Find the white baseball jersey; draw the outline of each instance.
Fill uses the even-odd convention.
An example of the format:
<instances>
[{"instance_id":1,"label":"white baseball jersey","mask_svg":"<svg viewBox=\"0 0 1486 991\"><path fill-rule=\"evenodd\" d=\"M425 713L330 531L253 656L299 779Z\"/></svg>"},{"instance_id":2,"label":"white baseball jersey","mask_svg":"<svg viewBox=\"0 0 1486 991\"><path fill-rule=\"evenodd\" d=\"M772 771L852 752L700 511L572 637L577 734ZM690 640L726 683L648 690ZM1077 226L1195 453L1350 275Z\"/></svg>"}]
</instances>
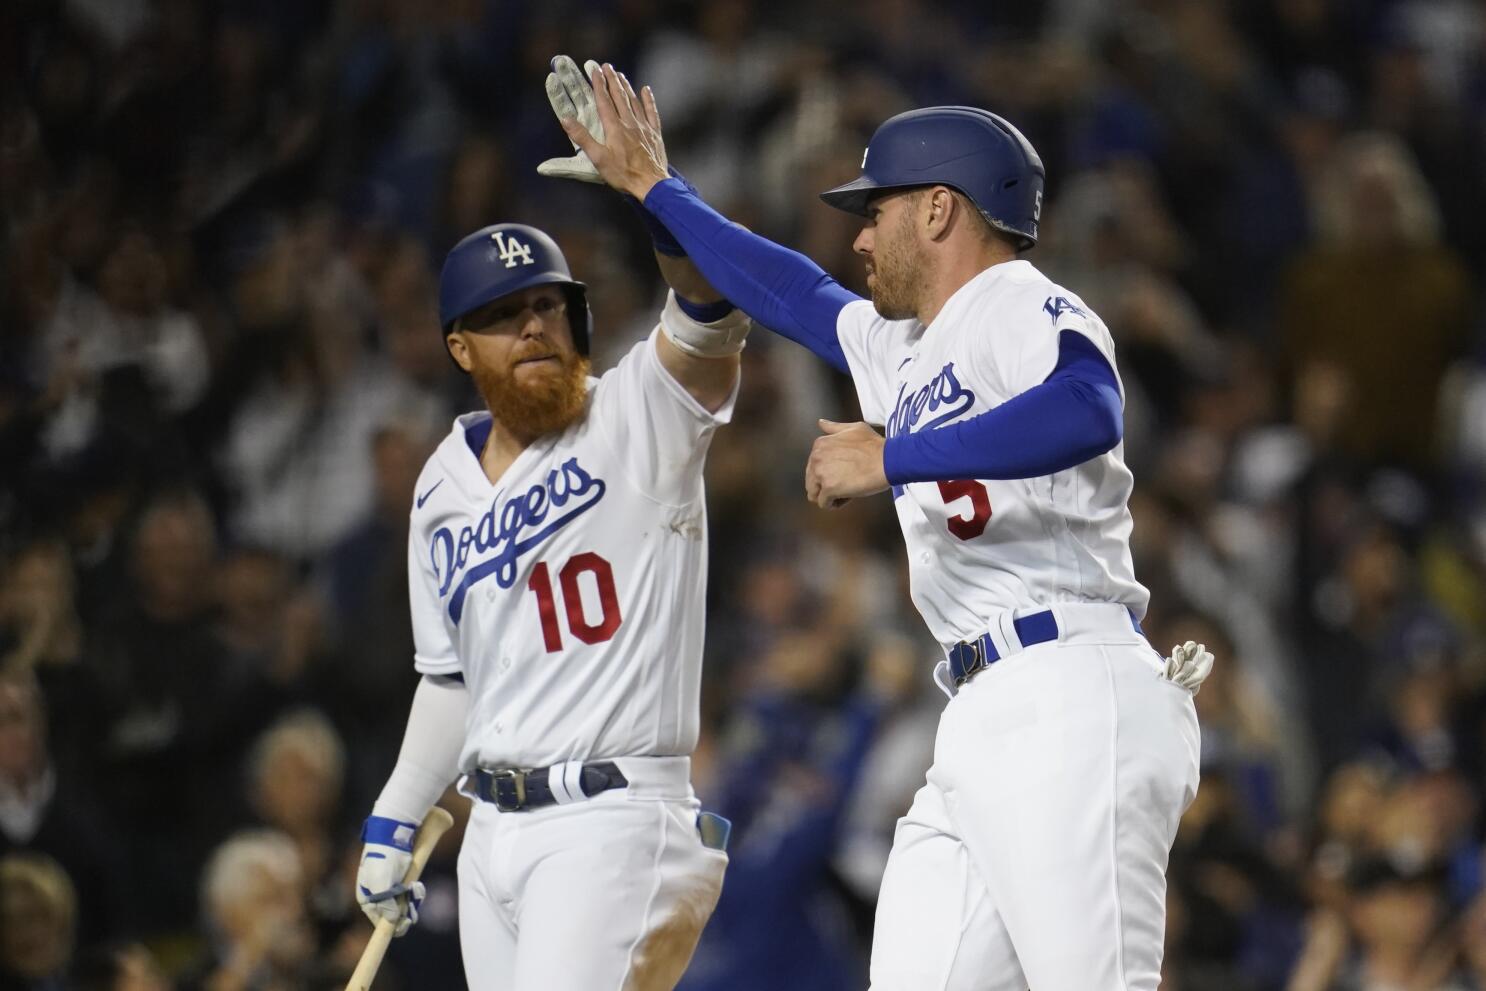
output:
<instances>
[{"instance_id":1,"label":"white baseball jersey","mask_svg":"<svg viewBox=\"0 0 1486 991\"><path fill-rule=\"evenodd\" d=\"M486 477L478 458L492 422L488 411L462 415L428 461L419 478L411 520L409 571L417 671L433 675L463 674L471 700L461 767L541 767L563 761L690 754L697 740L707 558L703 468L713 430L730 419L734 398L710 414L661 366L652 334L599 379L590 379L586 414L566 430L531 444L494 484Z\"/></svg>"},{"instance_id":2,"label":"white baseball jersey","mask_svg":"<svg viewBox=\"0 0 1486 991\"><path fill-rule=\"evenodd\" d=\"M1029 610L1067 602L1119 603L1143 617L1149 594L1134 578L1129 542L1132 524L1127 505L1133 483L1120 444L1106 454L1051 476L1014 480L968 480L915 483L893 488L893 497L909 555L911 598L944 648L985 633L988 619L1007 609ZM1015 260L992 266L960 288L928 327L916 320L885 321L867 300L847 304L838 317L838 335L856 386L865 420L884 428L888 437L937 427L983 413L1045 380L1057 363L1060 331L1074 330L1088 337L1114 368L1114 345L1107 328L1077 296L1051 282L1026 260Z\"/></svg>"}]
</instances>

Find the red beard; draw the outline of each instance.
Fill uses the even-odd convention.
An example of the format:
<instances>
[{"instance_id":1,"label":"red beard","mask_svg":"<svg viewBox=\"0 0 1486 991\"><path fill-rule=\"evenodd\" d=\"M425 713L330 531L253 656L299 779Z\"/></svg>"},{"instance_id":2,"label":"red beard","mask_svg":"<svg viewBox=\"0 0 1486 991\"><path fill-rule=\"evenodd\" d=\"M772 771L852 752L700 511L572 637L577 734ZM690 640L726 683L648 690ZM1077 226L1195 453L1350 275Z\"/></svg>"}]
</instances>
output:
<instances>
[{"instance_id":1,"label":"red beard","mask_svg":"<svg viewBox=\"0 0 1486 991\"><path fill-rule=\"evenodd\" d=\"M581 416L585 408L590 361L569 350L550 352L560 363L559 369L543 368L540 374L524 376L525 382L517 381L514 362L503 368L477 366L471 371L477 388L494 418L514 434L529 443L539 437L563 430ZM517 357L517 362L534 355L527 354Z\"/></svg>"}]
</instances>

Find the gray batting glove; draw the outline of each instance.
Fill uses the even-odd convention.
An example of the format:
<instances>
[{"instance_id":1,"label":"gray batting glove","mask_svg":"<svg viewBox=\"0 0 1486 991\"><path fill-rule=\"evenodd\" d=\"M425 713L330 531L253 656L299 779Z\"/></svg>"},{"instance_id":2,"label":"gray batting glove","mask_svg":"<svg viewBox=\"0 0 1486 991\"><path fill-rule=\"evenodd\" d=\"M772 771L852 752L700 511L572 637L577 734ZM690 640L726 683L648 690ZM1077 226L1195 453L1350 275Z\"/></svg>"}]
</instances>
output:
<instances>
[{"instance_id":1,"label":"gray batting glove","mask_svg":"<svg viewBox=\"0 0 1486 991\"><path fill-rule=\"evenodd\" d=\"M365 843L356 881L356 896L359 905L374 925L384 918L396 925L394 936L403 936L418 920L418 911L426 889L421 881L408 886L401 883L411 863L411 844L417 825L373 815L366 821L362 835Z\"/></svg>"},{"instance_id":2,"label":"gray batting glove","mask_svg":"<svg viewBox=\"0 0 1486 991\"><path fill-rule=\"evenodd\" d=\"M599 65L592 60L586 61L584 70L580 70L572 58L560 55L551 60L552 71L546 78L546 91L553 110L559 119L576 119L599 142L603 142L604 134L591 84L588 77ZM574 144L575 154L569 157L548 159L539 164L537 170L543 176L603 184L603 180L586 154Z\"/></svg>"},{"instance_id":3,"label":"gray batting glove","mask_svg":"<svg viewBox=\"0 0 1486 991\"><path fill-rule=\"evenodd\" d=\"M1165 677L1195 694L1199 691L1201 685L1211 672L1214 662L1214 655L1202 644L1189 641L1173 647L1170 657L1166 659Z\"/></svg>"}]
</instances>

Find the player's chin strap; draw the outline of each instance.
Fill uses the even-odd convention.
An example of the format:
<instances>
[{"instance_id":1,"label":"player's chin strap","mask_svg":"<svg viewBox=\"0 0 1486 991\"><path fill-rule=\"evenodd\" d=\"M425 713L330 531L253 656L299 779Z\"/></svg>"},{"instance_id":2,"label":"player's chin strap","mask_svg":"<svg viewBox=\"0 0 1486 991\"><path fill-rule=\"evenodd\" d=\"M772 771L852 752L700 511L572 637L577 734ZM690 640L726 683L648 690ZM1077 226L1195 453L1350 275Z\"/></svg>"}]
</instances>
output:
<instances>
[{"instance_id":1,"label":"player's chin strap","mask_svg":"<svg viewBox=\"0 0 1486 991\"><path fill-rule=\"evenodd\" d=\"M671 291L661 315L661 330L676 347L689 355L706 358L723 357L741 352L752 327L752 320L740 310L733 309L719 319L704 323L687 314L679 302L675 292Z\"/></svg>"}]
</instances>

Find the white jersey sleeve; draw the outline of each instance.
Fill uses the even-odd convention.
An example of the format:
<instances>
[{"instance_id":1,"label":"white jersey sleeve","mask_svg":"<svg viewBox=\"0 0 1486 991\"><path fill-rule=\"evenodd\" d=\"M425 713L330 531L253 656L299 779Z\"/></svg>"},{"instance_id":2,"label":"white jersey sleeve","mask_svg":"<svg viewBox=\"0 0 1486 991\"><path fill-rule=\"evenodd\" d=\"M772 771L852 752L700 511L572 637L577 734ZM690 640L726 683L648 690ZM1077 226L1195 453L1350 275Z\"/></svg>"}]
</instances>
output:
<instances>
[{"instance_id":1,"label":"white jersey sleeve","mask_svg":"<svg viewBox=\"0 0 1486 991\"><path fill-rule=\"evenodd\" d=\"M462 673L462 665L445 623L438 590L438 581L432 569L432 561L424 530L415 523L409 529L409 592L415 656L415 669L423 674L449 675ZM420 477L419 489L424 486Z\"/></svg>"},{"instance_id":2,"label":"white jersey sleeve","mask_svg":"<svg viewBox=\"0 0 1486 991\"><path fill-rule=\"evenodd\" d=\"M631 482L642 492L663 505L679 506L691 503L702 495L702 473L712 431L730 421L738 390L737 382L724 404L716 412L707 411L664 367L657 352L656 335L662 332L659 325L648 338L636 344L601 381L594 394L591 416L616 450L625 452L624 465ZM663 319L687 319L678 308L668 307Z\"/></svg>"},{"instance_id":3,"label":"white jersey sleeve","mask_svg":"<svg viewBox=\"0 0 1486 991\"><path fill-rule=\"evenodd\" d=\"M1062 332L1069 331L1079 333L1095 345L1112 369L1116 368L1114 341L1102 320L1077 297L1058 286L1051 286L1059 294L1040 299L1037 293L1013 296L1012 305L1019 312L1006 314L1008 320L1018 331L998 339L992 334L975 335L971 340L977 371L1001 382L1005 396L1018 395L1045 381L1057 365Z\"/></svg>"},{"instance_id":4,"label":"white jersey sleeve","mask_svg":"<svg viewBox=\"0 0 1486 991\"><path fill-rule=\"evenodd\" d=\"M896 403L896 371L906 355L911 341L922 328L916 321L889 321L878 315L871 300L862 299L845 305L837 316L837 335L855 385L864 421L881 426L887 422Z\"/></svg>"}]
</instances>

